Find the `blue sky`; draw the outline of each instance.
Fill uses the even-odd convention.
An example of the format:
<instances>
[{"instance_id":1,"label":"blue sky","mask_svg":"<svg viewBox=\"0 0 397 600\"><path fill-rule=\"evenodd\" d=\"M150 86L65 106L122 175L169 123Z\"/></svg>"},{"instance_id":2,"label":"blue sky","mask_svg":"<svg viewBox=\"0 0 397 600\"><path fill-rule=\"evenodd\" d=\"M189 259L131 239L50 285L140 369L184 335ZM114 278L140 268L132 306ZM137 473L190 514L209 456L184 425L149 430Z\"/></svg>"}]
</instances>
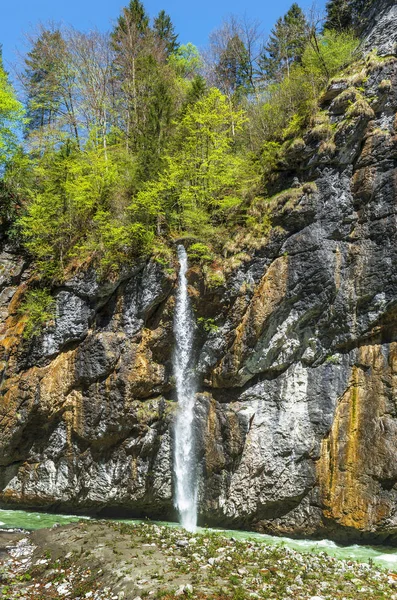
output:
<instances>
[{"instance_id":1,"label":"blue sky","mask_svg":"<svg viewBox=\"0 0 397 600\"><path fill-rule=\"evenodd\" d=\"M3 46L3 56L6 68L11 71L10 65L17 60L17 52L25 52L24 33L31 31L38 22L62 22L82 30L97 28L103 31L110 29L120 12L121 8L127 4L128 0L3 0L0 22L0 42ZM275 21L288 10L294 0L280 0L270 1L246 0L244 4L237 0L145 0L145 8L152 17L162 9L169 13L180 36L179 40L182 44L190 41L200 47L205 46L209 33L220 25L223 18L231 14L243 15L260 21L264 34L268 34ZM299 4L303 9L307 9L312 5L312 0L300 0ZM316 7L322 9L326 0L317 0Z\"/></svg>"}]
</instances>

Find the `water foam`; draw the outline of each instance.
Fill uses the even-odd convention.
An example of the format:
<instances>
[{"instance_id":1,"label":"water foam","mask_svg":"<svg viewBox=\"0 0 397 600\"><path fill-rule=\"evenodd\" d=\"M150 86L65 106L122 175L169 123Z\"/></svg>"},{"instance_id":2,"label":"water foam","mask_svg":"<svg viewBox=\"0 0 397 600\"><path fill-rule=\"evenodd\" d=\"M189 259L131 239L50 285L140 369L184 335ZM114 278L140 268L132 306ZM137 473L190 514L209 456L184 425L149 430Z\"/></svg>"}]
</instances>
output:
<instances>
[{"instance_id":1,"label":"water foam","mask_svg":"<svg viewBox=\"0 0 397 600\"><path fill-rule=\"evenodd\" d=\"M175 422L174 436L175 506L179 513L181 526L190 531L195 531L197 520L197 469L195 447L194 424L195 391L195 383L192 367L194 332L195 326L189 298L186 274L188 266L187 255L185 248L179 244L178 253L180 267L174 321L175 348L173 362L178 404L178 410Z\"/></svg>"}]
</instances>

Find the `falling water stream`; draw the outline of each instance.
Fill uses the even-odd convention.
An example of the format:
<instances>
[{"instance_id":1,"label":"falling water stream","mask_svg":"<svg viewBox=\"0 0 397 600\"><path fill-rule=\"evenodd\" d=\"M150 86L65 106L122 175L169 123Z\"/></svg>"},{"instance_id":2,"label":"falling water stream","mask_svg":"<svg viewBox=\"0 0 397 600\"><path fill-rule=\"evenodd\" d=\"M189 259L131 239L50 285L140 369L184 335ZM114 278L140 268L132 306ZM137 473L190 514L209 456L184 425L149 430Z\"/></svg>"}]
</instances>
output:
<instances>
[{"instance_id":1,"label":"falling water stream","mask_svg":"<svg viewBox=\"0 0 397 600\"><path fill-rule=\"evenodd\" d=\"M192 362L194 331L194 322L188 292L186 274L188 265L186 249L180 244L177 249L180 267L174 321L175 348L173 362L178 404L178 410L175 423L174 439L175 506L178 510L182 527L189 531L195 531L197 518L197 470L195 450L194 426L195 385Z\"/></svg>"}]
</instances>

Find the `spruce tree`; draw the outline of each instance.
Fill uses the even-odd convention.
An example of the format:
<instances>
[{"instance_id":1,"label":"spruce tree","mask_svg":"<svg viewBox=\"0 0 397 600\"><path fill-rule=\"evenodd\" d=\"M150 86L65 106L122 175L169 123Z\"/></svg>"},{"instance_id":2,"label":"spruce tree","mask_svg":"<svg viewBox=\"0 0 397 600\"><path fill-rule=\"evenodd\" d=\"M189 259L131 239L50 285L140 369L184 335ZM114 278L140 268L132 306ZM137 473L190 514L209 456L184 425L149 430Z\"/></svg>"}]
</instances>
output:
<instances>
[{"instance_id":1,"label":"spruce tree","mask_svg":"<svg viewBox=\"0 0 397 600\"><path fill-rule=\"evenodd\" d=\"M268 42L264 47L258 62L261 78L270 81L281 80L284 76L289 74L292 64L300 61L303 53L305 44L307 37L307 21L301 8L295 2L285 15L279 18L271 32Z\"/></svg>"},{"instance_id":2,"label":"spruce tree","mask_svg":"<svg viewBox=\"0 0 397 600\"><path fill-rule=\"evenodd\" d=\"M153 29L156 37L164 44L166 53L169 56L175 52L179 48L179 44L177 41L178 36L175 32L170 16L162 10L154 20L153 25Z\"/></svg>"},{"instance_id":3,"label":"spruce tree","mask_svg":"<svg viewBox=\"0 0 397 600\"><path fill-rule=\"evenodd\" d=\"M374 4L375 0L329 0L326 5L327 16L324 25L324 29L333 29L337 31L345 31L349 29L353 29L358 33L367 22L366 15L369 8Z\"/></svg>"},{"instance_id":4,"label":"spruce tree","mask_svg":"<svg viewBox=\"0 0 397 600\"><path fill-rule=\"evenodd\" d=\"M23 77L23 83L28 98L27 104L28 130L33 130L53 123L60 108L61 98L62 64L62 54L65 49L65 43L59 30L52 31L44 29L39 36L25 59L26 68Z\"/></svg>"},{"instance_id":5,"label":"spruce tree","mask_svg":"<svg viewBox=\"0 0 397 600\"><path fill-rule=\"evenodd\" d=\"M128 34L132 28L136 30L137 35L142 37L146 34L149 27L149 18L145 10L143 3L138 0L131 0L128 7L124 8L123 13L119 16L116 27L112 34L113 41L116 47L123 35Z\"/></svg>"},{"instance_id":6,"label":"spruce tree","mask_svg":"<svg viewBox=\"0 0 397 600\"><path fill-rule=\"evenodd\" d=\"M346 30L352 28L354 15L352 0L329 0L326 5L327 16L324 25L324 29L334 29L338 31Z\"/></svg>"}]
</instances>

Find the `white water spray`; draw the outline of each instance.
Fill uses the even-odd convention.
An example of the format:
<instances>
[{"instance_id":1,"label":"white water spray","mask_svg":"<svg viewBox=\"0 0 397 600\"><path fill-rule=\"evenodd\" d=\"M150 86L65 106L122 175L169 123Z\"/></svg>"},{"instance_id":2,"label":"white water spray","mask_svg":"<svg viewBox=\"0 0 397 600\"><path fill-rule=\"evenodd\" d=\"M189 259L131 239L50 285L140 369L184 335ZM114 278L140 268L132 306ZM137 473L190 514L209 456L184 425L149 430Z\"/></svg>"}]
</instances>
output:
<instances>
[{"instance_id":1,"label":"white water spray","mask_svg":"<svg viewBox=\"0 0 397 600\"><path fill-rule=\"evenodd\" d=\"M175 485L175 506L179 512L181 525L188 531L195 531L197 519L197 469L195 451L194 427L195 383L191 366L194 334L194 322L191 310L186 277L187 266L187 255L184 247L180 244L177 249L180 266L178 288L174 320L174 332L176 344L173 361L178 404L178 410L175 423L174 461Z\"/></svg>"}]
</instances>

